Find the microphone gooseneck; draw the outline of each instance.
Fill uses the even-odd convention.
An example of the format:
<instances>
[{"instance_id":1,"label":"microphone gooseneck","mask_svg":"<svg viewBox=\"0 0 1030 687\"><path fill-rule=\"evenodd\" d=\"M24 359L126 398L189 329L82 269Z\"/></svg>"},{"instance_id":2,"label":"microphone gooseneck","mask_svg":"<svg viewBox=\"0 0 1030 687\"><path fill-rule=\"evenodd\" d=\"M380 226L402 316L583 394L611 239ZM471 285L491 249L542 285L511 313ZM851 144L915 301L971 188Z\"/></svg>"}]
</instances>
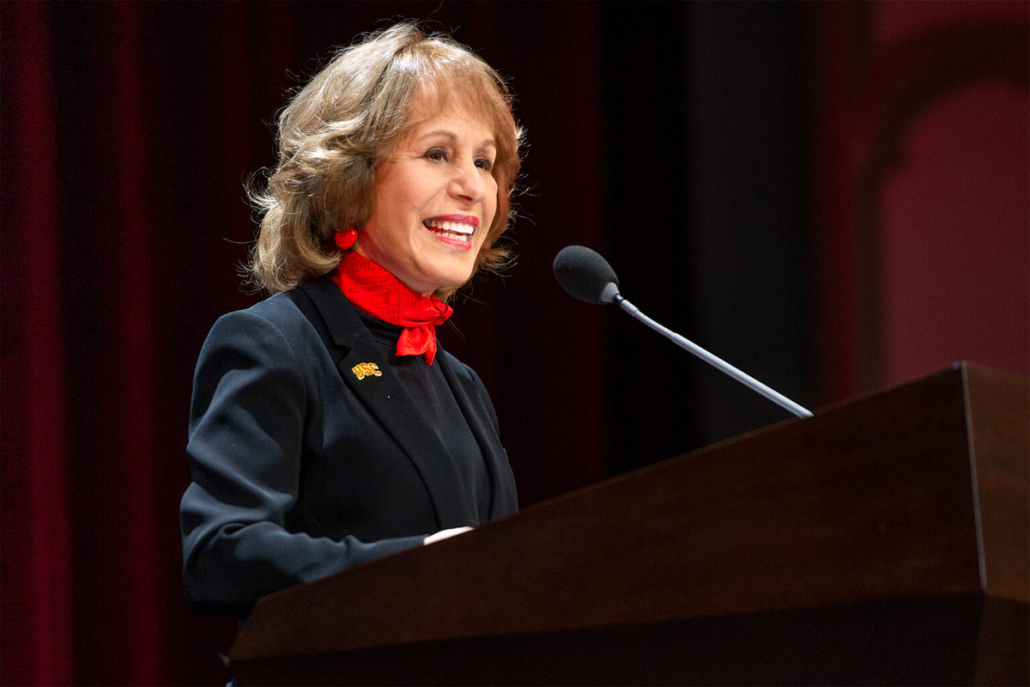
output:
<instances>
[{"instance_id":1,"label":"microphone gooseneck","mask_svg":"<svg viewBox=\"0 0 1030 687\"><path fill-rule=\"evenodd\" d=\"M603 257L589 248L573 245L562 249L555 258L553 267L555 276L563 288L574 297L587 302L601 305L615 302L628 314L669 339L681 347L770 400L799 417L812 417L810 411L748 375L682 336L672 331L643 314L639 309L621 295L618 288L618 279L613 269Z\"/></svg>"}]
</instances>

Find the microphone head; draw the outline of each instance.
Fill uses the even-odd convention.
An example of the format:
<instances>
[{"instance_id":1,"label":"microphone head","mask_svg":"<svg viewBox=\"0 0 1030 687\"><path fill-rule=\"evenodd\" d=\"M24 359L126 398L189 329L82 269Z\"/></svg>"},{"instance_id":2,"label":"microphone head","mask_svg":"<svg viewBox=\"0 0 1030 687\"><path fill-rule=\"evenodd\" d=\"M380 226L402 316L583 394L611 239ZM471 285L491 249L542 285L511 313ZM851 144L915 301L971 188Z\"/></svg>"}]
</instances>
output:
<instances>
[{"instance_id":1,"label":"microphone head","mask_svg":"<svg viewBox=\"0 0 1030 687\"><path fill-rule=\"evenodd\" d=\"M618 279L613 269L601 255L591 249L573 244L564 248L555 256L553 270L556 278L563 288L574 297L593 304L609 304L619 294Z\"/></svg>"}]
</instances>

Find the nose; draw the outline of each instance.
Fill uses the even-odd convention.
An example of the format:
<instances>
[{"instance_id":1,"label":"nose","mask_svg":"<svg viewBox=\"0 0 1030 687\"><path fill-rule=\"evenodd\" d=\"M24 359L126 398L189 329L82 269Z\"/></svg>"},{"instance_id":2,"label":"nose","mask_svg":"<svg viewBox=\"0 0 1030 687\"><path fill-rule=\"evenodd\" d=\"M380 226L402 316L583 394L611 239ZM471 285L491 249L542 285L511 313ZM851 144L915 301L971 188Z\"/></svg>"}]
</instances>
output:
<instances>
[{"instance_id":1,"label":"nose","mask_svg":"<svg viewBox=\"0 0 1030 687\"><path fill-rule=\"evenodd\" d=\"M488 173L475 165L474 161L465 164L457 165L451 180L449 189L452 196L468 202L476 202L482 199L485 192L486 184L483 175Z\"/></svg>"}]
</instances>

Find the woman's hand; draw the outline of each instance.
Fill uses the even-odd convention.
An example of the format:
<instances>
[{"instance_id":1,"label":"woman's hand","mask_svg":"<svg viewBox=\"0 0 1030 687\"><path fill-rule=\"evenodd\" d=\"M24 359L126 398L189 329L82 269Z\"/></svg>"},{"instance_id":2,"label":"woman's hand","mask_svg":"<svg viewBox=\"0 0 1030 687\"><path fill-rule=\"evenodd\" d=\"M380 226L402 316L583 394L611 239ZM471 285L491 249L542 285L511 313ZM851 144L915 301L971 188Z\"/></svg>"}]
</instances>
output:
<instances>
[{"instance_id":1,"label":"woman's hand","mask_svg":"<svg viewBox=\"0 0 1030 687\"><path fill-rule=\"evenodd\" d=\"M423 541L423 545L427 545L470 531L473 527L461 527L442 530L426 537Z\"/></svg>"}]
</instances>

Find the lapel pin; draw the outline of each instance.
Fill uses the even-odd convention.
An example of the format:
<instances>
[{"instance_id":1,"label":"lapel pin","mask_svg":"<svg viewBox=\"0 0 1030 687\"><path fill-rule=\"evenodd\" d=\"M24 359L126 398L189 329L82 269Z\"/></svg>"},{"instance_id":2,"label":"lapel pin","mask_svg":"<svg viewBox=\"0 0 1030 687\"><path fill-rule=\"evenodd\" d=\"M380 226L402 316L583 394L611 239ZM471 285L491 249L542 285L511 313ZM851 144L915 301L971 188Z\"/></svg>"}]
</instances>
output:
<instances>
[{"instance_id":1,"label":"lapel pin","mask_svg":"<svg viewBox=\"0 0 1030 687\"><path fill-rule=\"evenodd\" d=\"M374 376L379 377L383 374L375 363L362 362L351 368L351 371L359 381L369 376Z\"/></svg>"}]
</instances>

